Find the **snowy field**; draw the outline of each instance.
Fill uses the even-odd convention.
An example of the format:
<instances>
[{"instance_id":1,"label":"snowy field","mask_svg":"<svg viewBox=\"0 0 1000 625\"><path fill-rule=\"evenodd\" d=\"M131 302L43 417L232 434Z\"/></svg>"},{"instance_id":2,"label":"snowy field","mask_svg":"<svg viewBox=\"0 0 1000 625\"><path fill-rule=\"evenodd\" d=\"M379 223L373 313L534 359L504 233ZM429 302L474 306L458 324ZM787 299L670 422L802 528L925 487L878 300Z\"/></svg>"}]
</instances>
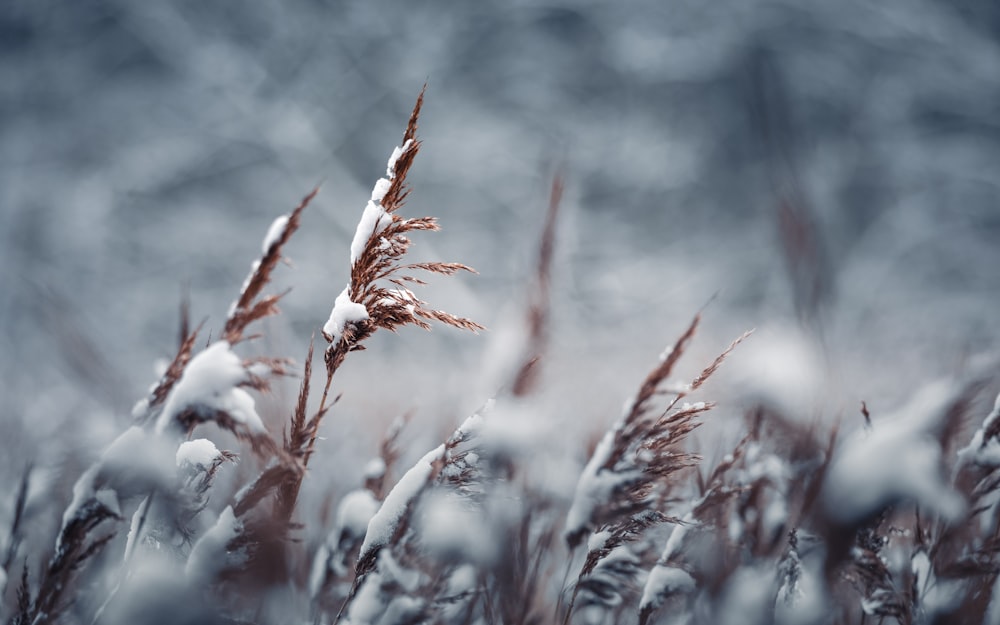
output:
<instances>
[{"instance_id":1,"label":"snowy field","mask_svg":"<svg viewBox=\"0 0 1000 625\"><path fill-rule=\"evenodd\" d=\"M956 613L1000 619L1000 603L989 603L997 564L992 553L1000 438L995 423L1000 333L1000 11L992 3L767 1L489 2L30 2L17 0L0 7L0 429L0 574L5 620L146 622L171 602L199 597L179 622L334 622L363 623L450 622L753 622L852 623L868 618L930 623ZM287 441L311 336L315 338L313 389L302 415L315 416L328 372L321 352L340 357L318 429ZM427 286L367 281L360 269L374 257L399 251L405 262L433 264ZM402 166L411 191L399 215L437 217L442 231L402 230L412 249L388 235L396 174ZM553 181L562 183L548 275L539 290L539 258ZM243 305L287 290L277 315L241 320ZM272 282L243 304L234 302L261 265ZM425 83L417 149L402 133ZM189 311L189 359L176 360L184 301ZM750 329L754 329L703 382L702 370ZM528 578L538 583L520 607L508 604ZM451 261L479 272L437 275ZM318 185L320 191L288 225L294 208ZM678 340L701 314L693 339ZM24 570L27 608L17 602ZM440 308L456 318L417 315Z\"/></svg>"}]
</instances>

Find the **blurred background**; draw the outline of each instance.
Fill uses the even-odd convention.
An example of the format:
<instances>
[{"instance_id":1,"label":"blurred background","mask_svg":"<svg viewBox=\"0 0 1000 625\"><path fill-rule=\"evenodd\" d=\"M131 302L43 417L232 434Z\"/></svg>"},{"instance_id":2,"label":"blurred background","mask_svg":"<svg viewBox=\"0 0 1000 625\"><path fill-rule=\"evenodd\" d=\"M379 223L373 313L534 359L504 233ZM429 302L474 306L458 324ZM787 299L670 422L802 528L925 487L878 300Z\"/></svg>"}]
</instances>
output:
<instances>
[{"instance_id":1,"label":"blurred background","mask_svg":"<svg viewBox=\"0 0 1000 625\"><path fill-rule=\"evenodd\" d=\"M877 417L932 379L963 374L997 349L1000 308L1000 6L988 0L788 1L364 2L297 0L159 2L8 0L0 11L0 404L8 476L35 453L92 454L127 424L131 406L157 378L157 362L174 354L181 298L189 293L193 318L217 332L271 221L321 182L322 191L287 250L295 265L279 270L274 290L293 289L252 350L301 359L348 277L348 248L356 222L424 82L429 86L420 127L424 145L413 171L409 215L438 215L444 231L414 241L419 258L466 262L481 274L436 280L420 294L435 306L480 321L491 330L478 338L445 328L375 337L366 352L352 355L335 385L344 398L325 425L328 453L348 471L361 471L343 440L359 433L373 442L391 418L409 411L429 426L412 432L431 443L497 389L520 326L552 177L561 169L566 179L556 258L551 339L542 379L549 415L587 436L610 423L660 352L702 308L706 318L682 374L692 376L744 329L759 329L716 379L708 396L725 401L718 420L737 419L748 398L764 396L802 419L842 417L854 424L863 398ZM262 406L288 406L298 382L291 380ZM276 430L286 416L275 408L269 418Z\"/></svg>"}]
</instances>

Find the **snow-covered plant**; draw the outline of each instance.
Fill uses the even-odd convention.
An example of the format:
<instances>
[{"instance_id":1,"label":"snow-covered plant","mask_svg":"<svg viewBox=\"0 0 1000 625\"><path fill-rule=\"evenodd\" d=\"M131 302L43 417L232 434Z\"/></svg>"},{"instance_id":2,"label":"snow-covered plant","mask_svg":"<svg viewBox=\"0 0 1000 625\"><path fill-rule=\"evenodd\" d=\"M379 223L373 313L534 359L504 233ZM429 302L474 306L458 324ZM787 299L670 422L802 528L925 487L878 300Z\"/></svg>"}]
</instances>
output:
<instances>
[{"instance_id":1,"label":"snow-covered plant","mask_svg":"<svg viewBox=\"0 0 1000 625\"><path fill-rule=\"evenodd\" d=\"M405 218L398 214L409 194L407 176L421 145L416 135L418 118L423 101L422 92L411 114L401 145L393 150L386 167L386 176L376 182L358 225L350 248L350 278L348 284L337 297L328 320L323 327L323 335L329 344L325 356L329 380L350 351L363 349L363 342L378 329L394 330L409 324L430 330L430 320L459 328L476 331L484 328L470 320L427 307L427 303L419 299L409 287L425 283L411 272L426 272L447 275L474 270L462 264L438 262L408 263L403 261L411 244L409 236L416 231L437 231L439 227L434 217Z\"/></svg>"},{"instance_id":2,"label":"snow-covered plant","mask_svg":"<svg viewBox=\"0 0 1000 625\"><path fill-rule=\"evenodd\" d=\"M676 495L674 488L678 474L697 463L700 457L684 450L683 443L689 433L699 425L697 417L715 406L709 402L681 403L690 393L697 391L748 333L737 339L689 384L669 389L663 388L696 331L701 315L695 317L680 338L662 354L658 365L650 371L633 400L627 402L624 416L603 437L583 471L566 522L565 537L570 547L576 547L585 535L591 534L585 560L567 610L571 614L581 593L610 608L622 602L618 590L628 584L607 584L605 570L611 567L612 576L620 578L631 576L640 569L641 560L629 545L643 539L650 529L669 521L679 521L669 513L667 498ZM662 410L653 410L653 401L665 393L673 397Z\"/></svg>"},{"instance_id":3,"label":"snow-covered plant","mask_svg":"<svg viewBox=\"0 0 1000 625\"><path fill-rule=\"evenodd\" d=\"M364 349L363 342L379 329L395 330L408 324L429 330L431 321L474 332L484 328L475 322L443 311L432 309L411 290L411 286L425 284L414 272L427 272L445 275L474 270L462 264L437 262L409 263L403 260L411 245L410 234L419 231L438 231L439 227L434 217L405 218L398 214L409 194L407 175L420 148L416 132L424 94L422 90L410 116L401 145L394 149L387 163L385 177L377 180L357 226L350 248L350 279L335 301L322 333L329 346L325 349L326 379L319 408L311 418L305 418L311 369L307 369L285 448L290 455L299 458L303 467L307 465L315 443L320 423L329 406L327 402L334 375L350 352ZM302 480L300 475L283 486L281 494L286 519L294 506ZM307 361L311 361L311 347Z\"/></svg>"},{"instance_id":4,"label":"snow-covered plant","mask_svg":"<svg viewBox=\"0 0 1000 625\"><path fill-rule=\"evenodd\" d=\"M282 257L282 249L299 225L302 213L318 191L311 192L293 211L274 220L263 241L261 257L254 262L216 340L199 353L195 349L200 327L190 331L185 316L180 347L160 380L133 410L134 422L75 483L73 500L66 510L54 553L43 573L37 594L17 618L32 622L48 622L60 617L73 574L116 535L114 529L96 538L91 537L104 522L124 517L123 505L131 508L133 520L126 547L126 563L142 545L173 548L186 563L186 574L200 583L212 582L237 570L272 565L281 558L281 544L288 532L303 473L312 450L334 372L349 351L363 349L361 342L378 328L394 329L407 323L427 328L429 319L470 330L482 329L477 323L426 307L406 285L423 283L409 272L419 270L450 275L467 266L447 263L403 263L411 231L438 229L434 218L403 219L396 213L407 196L406 175L420 145L415 136L422 93L407 127L402 146L395 151L366 208L351 249L351 286L341 294L323 333L331 345L327 352L327 382L319 409L307 419L312 349L307 359L301 392L283 445L275 444L256 409L254 397L246 390L268 391L268 376L283 375L289 360L278 358L241 359L233 349L246 339L249 325L276 313L281 295L262 295ZM219 452L211 442L184 441L196 427L211 422L248 442L268 465L196 541L191 523L205 508L212 479L223 461L236 459L231 452ZM273 498L273 506L262 510L262 503Z\"/></svg>"},{"instance_id":5,"label":"snow-covered plant","mask_svg":"<svg viewBox=\"0 0 1000 625\"><path fill-rule=\"evenodd\" d=\"M355 566L371 520L379 510L387 493L387 479L399 459L399 439L407 422L407 418L398 418L382 438L379 455L371 459L364 468L364 484L346 494L338 504L333 525L314 555L309 584L309 595L316 605L316 609L323 612L333 609L336 601L343 601L348 595L353 578Z\"/></svg>"},{"instance_id":6,"label":"snow-covered plant","mask_svg":"<svg viewBox=\"0 0 1000 625\"><path fill-rule=\"evenodd\" d=\"M352 450L369 460L352 473L328 472L313 460L323 422L341 392L366 393L368 388L334 389L335 375L377 330L441 324L476 332L478 323L432 308L417 295L424 275L471 271L464 264L408 261L412 233L439 229L433 217L403 217L408 175L421 145L416 134L423 93L360 217L345 258L346 286L336 277L331 312L320 318L324 365L313 380L313 343L300 369L285 357L247 356L259 321L276 313L282 295L264 293L317 190L271 223L246 279L219 328L191 327L185 305L177 350L118 436L73 469L42 455L13 479L0 500L0 584L4 619L11 625L59 623L246 623L508 625L543 623L860 625L1000 622L1000 398L982 407L997 378L990 370L921 386L903 406L886 414L863 407L854 427L829 415L802 414L802 402L781 402L781 384L802 386L795 375L741 402L693 400L746 335L733 342L688 384L673 379L702 319L698 315L640 383L638 390L583 463L582 441L598 439L585 425L593 415L566 415L561 392L548 389L548 329L554 322L552 282L563 176L555 176L523 315L492 376L481 410L440 430L445 435L420 449L425 433L401 418L382 434L377 448ZM820 258L808 245L816 226L790 207L779 214L796 302L805 324L815 323L828 286ZM293 371L302 373L297 396L274 415L257 404L274 379ZM696 446L691 435L709 410L716 411L722 443ZM397 380L403 371L392 361L375 381ZM797 396L819 392L811 384L785 391ZM315 472L316 488L302 489L307 470Z\"/></svg>"}]
</instances>

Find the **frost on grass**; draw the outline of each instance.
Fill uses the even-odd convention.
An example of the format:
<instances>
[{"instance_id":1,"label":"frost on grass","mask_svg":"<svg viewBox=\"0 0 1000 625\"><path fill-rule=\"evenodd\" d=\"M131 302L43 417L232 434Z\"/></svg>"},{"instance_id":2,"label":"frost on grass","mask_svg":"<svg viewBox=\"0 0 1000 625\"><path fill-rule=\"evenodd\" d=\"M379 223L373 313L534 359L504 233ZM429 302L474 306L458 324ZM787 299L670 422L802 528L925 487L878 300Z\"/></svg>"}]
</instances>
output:
<instances>
[{"instance_id":1,"label":"frost on grass","mask_svg":"<svg viewBox=\"0 0 1000 625\"><path fill-rule=\"evenodd\" d=\"M414 499L425 487L432 476L434 463L443 457L446 445L442 444L428 453L407 471L386 497L378 511L369 522L361 549L359 560L365 560L388 543L395 533L399 523Z\"/></svg>"},{"instance_id":2,"label":"frost on grass","mask_svg":"<svg viewBox=\"0 0 1000 625\"><path fill-rule=\"evenodd\" d=\"M228 341L217 341L192 358L181 377L167 398L162 413L157 421L156 432L163 434L176 425L177 420L183 413L192 412L200 420L210 420L218 412L224 412L253 433L265 433L266 429L256 411L253 397L240 386L250 382L250 377L241 360L232 350Z\"/></svg>"},{"instance_id":3,"label":"frost on grass","mask_svg":"<svg viewBox=\"0 0 1000 625\"><path fill-rule=\"evenodd\" d=\"M345 288L337 297L329 318L323 328L324 334L330 338L331 343L337 344L347 325L353 323L360 323L370 318L368 312L363 304L354 302L350 299L349 286Z\"/></svg>"},{"instance_id":4,"label":"frost on grass","mask_svg":"<svg viewBox=\"0 0 1000 625\"><path fill-rule=\"evenodd\" d=\"M956 398L956 390L953 385L942 382L928 386L915 396L910 403L896 414L877 421L871 431L859 431L845 441L832 460L824 487L823 500L828 517L843 524L857 523L884 506L900 500L913 500L948 519L955 519L965 507L962 498L948 486L942 476L941 451L938 435L944 424L947 409Z\"/></svg>"}]
</instances>

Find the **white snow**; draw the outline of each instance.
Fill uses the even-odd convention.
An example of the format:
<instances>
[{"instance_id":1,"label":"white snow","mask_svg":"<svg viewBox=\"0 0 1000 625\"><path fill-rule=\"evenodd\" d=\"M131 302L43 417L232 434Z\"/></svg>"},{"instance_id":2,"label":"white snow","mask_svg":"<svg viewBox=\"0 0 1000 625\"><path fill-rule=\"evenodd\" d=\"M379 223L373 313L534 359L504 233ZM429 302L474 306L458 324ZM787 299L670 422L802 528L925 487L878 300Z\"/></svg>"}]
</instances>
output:
<instances>
[{"instance_id":1,"label":"white snow","mask_svg":"<svg viewBox=\"0 0 1000 625\"><path fill-rule=\"evenodd\" d=\"M387 469L385 461L382 457L375 457L367 462L363 470L363 477L366 479L376 479L384 476Z\"/></svg>"},{"instance_id":2,"label":"white snow","mask_svg":"<svg viewBox=\"0 0 1000 625\"><path fill-rule=\"evenodd\" d=\"M554 445L552 441L561 435L550 420L543 418L537 406L519 398L507 398L506 402L496 407L496 414L487 419L476 415L468 419L460 429L466 437L476 436L481 447L496 456L534 460L539 458L542 452L552 450Z\"/></svg>"},{"instance_id":3,"label":"white snow","mask_svg":"<svg viewBox=\"0 0 1000 625\"><path fill-rule=\"evenodd\" d=\"M404 595L387 596L381 592L381 588L373 580L363 584L362 589L351 603L347 625L391 625L399 623L420 622L415 617L423 611L425 605L422 600Z\"/></svg>"},{"instance_id":4,"label":"white snow","mask_svg":"<svg viewBox=\"0 0 1000 625\"><path fill-rule=\"evenodd\" d=\"M173 425L177 416L186 410L192 409L207 417L216 410L228 413L232 418L246 426L251 431L261 433L267 431L256 411L253 397L238 385L248 381L248 374L239 357L233 352L228 341L217 341L195 356L189 363L181 377L169 395L157 423L156 432L160 435Z\"/></svg>"},{"instance_id":5,"label":"white snow","mask_svg":"<svg viewBox=\"0 0 1000 625\"><path fill-rule=\"evenodd\" d=\"M434 493L426 502L422 509L419 526L422 543L433 553L441 554L445 558L456 557L463 561L486 563L492 562L496 554L495 544L488 525L481 511L474 508L455 494Z\"/></svg>"},{"instance_id":6,"label":"white snow","mask_svg":"<svg viewBox=\"0 0 1000 625\"><path fill-rule=\"evenodd\" d=\"M413 568L408 568L401 563L392 555L391 550L385 550L379 554L377 569L385 578L393 581L397 587L402 587L405 592L411 593L417 590L420 585L422 575L419 569Z\"/></svg>"},{"instance_id":7,"label":"white snow","mask_svg":"<svg viewBox=\"0 0 1000 625\"><path fill-rule=\"evenodd\" d=\"M386 497L378 511L370 520L358 559L363 559L386 544L392 537L409 504L421 491L426 485L432 473L432 464L444 455L445 447L443 443L423 457L407 471Z\"/></svg>"},{"instance_id":8,"label":"white snow","mask_svg":"<svg viewBox=\"0 0 1000 625\"><path fill-rule=\"evenodd\" d=\"M241 294L246 291L253 277L260 267L261 262L260 259L256 259L251 263L251 268L243 282L240 291ZM227 317L231 317L236 311L238 299L231 303L227 312Z\"/></svg>"},{"instance_id":9,"label":"white snow","mask_svg":"<svg viewBox=\"0 0 1000 625\"><path fill-rule=\"evenodd\" d=\"M394 170L397 159L412 145L412 140L408 140L402 147L395 148L387 163L386 177L378 179L373 187L370 199L366 205L353 237L350 250L351 265L354 265L364 250L370 238L379 232L391 222L392 218L381 205L382 200L389 189L395 174Z\"/></svg>"},{"instance_id":10,"label":"white snow","mask_svg":"<svg viewBox=\"0 0 1000 625\"><path fill-rule=\"evenodd\" d=\"M353 538L359 538L365 536L369 523L379 509L380 503L369 490L364 488L351 491L342 499L338 507L335 524L336 536L330 535L334 539L331 545L336 545L342 533L346 532Z\"/></svg>"},{"instance_id":11,"label":"white snow","mask_svg":"<svg viewBox=\"0 0 1000 625\"><path fill-rule=\"evenodd\" d=\"M745 528L744 518L739 513L734 513L729 520L727 530L727 532L730 542L737 543L741 542ZM751 509L748 510L746 515L748 520L752 517L755 511Z\"/></svg>"},{"instance_id":12,"label":"white snow","mask_svg":"<svg viewBox=\"0 0 1000 625\"><path fill-rule=\"evenodd\" d=\"M310 573L308 585L309 591L309 596L314 599L318 597L326 579L327 572L330 567L330 559L332 551L325 542L318 547L314 558Z\"/></svg>"},{"instance_id":13,"label":"white snow","mask_svg":"<svg viewBox=\"0 0 1000 625\"><path fill-rule=\"evenodd\" d=\"M741 357L732 361L731 375L735 384L744 388L747 394L787 415L812 414L830 392L822 350L813 339L802 332L782 327L759 328L755 340L741 345L740 350Z\"/></svg>"},{"instance_id":14,"label":"white snow","mask_svg":"<svg viewBox=\"0 0 1000 625\"><path fill-rule=\"evenodd\" d=\"M385 599L382 595L380 585L380 578L374 577L364 582L351 603L349 608L347 621L348 625L373 625L386 608Z\"/></svg>"},{"instance_id":15,"label":"white snow","mask_svg":"<svg viewBox=\"0 0 1000 625\"><path fill-rule=\"evenodd\" d=\"M931 573L931 562L926 552L922 550L915 552L911 559L911 569L914 577L913 586L916 592L918 598L925 594L927 589Z\"/></svg>"},{"instance_id":16,"label":"white snow","mask_svg":"<svg viewBox=\"0 0 1000 625\"><path fill-rule=\"evenodd\" d=\"M900 499L911 499L949 519L955 518L964 508L964 500L946 484L940 470L941 450L936 431L941 426L945 411L954 398L956 390L953 385L941 382L927 386L913 398L910 404L896 414L874 422L872 431L859 431L845 441L832 459L823 493L823 500L828 514L834 519L843 523L857 522L887 504Z\"/></svg>"},{"instance_id":17,"label":"white snow","mask_svg":"<svg viewBox=\"0 0 1000 625\"><path fill-rule=\"evenodd\" d=\"M664 349L659 356L660 362L664 362L674 354L674 348L673 344L668 344Z\"/></svg>"},{"instance_id":18,"label":"white snow","mask_svg":"<svg viewBox=\"0 0 1000 625\"><path fill-rule=\"evenodd\" d=\"M335 344L339 341L348 323L358 323L369 319L369 315L365 305L351 301L349 293L349 286L345 288L337 297L329 318L323 328L323 332L331 338L331 342Z\"/></svg>"},{"instance_id":19,"label":"white snow","mask_svg":"<svg viewBox=\"0 0 1000 625\"><path fill-rule=\"evenodd\" d=\"M684 524L693 522L694 516L689 512L683 519L684 523L674 525L669 538L659 559L660 562L668 562L680 553L681 547L691 525Z\"/></svg>"},{"instance_id":20,"label":"white snow","mask_svg":"<svg viewBox=\"0 0 1000 625\"><path fill-rule=\"evenodd\" d=\"M338 577L348 573L343 563L344 557L343 548L350 549L365 536L369 522L381 505L370 490L362 488L350 492L342 498L338 506L334 524L324 543L317 551L313 564L310 580L310 594L315 597L321 590L328 571L334 572ZM341 544L343 538L347 538L347 543Z\"/></svg>"},{"instance_id":21,"label":"white snow","mask_svg":"<svg viewBox=\"0 0 1000 625\"><path fill-rule=\"evenodd\" d=\"M391 220L390 216L378 202L368 201L356 229L350 248L351 264L354 265L364 250L370 237L375 233L380 232Z\"/></svg>"},{"instance_id":22,"label":"white snow","mask_svg":"<svg viewBox=\"0 0 1000 625\"><path fill-rule=\"evenodd\" d=\"M1000 576L998 576L993 584L991 598L986 613L982 622L992 624L1000 623Z\"/></svg>"},{"instance_id":23,"label":"white snow","mask_svg":"<svg viewBox=\"0 0 1000 625\"><path fill-rule=\"evenodd\" d=\"M285 214L278 217L273 221L267 232L262 244L262 252L266 255L285 233L289 220L289 215Z\"/></svg>"},{"instance_id":24,"label":"white snow","mask_svg":"<svg viewBox=\"0 0 1000 625\"><path fill-rule=\"evenodd\" d=\"M133 550L139 537L143 520L148 511L150 502L150 497L145 497L133 513L124 551L123 558L125 562L129 562Z\"/></svg>"},{"instance_id":25,"label":"white snow","mask_svg":"<svg viewBox=\"0 0 1000 625\"><path fill-rule=\"evenodd\" d=\"M192 549L185 566L185 573L189 581L193 584L214 579L220 572L229 566L239 564L243 558L243 554L228 552L228 544L238 536L242 529L242 525L235 517L231 506L227 506L220 514L215 524L197 541Z\"/></svg>"},{"instance_id":26,"label":"white snow","mask_svg":"<svg viewBox=\"0 0 1000 625\"><path fill-rule=\"evenodd\" d=\"M416 305L419 301L413 292L407 289L388 289L390 295L381 299L380 304L391 306L404 306L407 311L410 315L414 314Z\"/></svg>"},{"instance_id":27,"label":"white snow","mask_svg":"<svg viewBox=\"0 0 1000 625\"><path fill-rule=\"evenodd\" d=\"M264 362L257 361L250 364L246 369L251 376L262 378L266 377L272 372L272 366Z\"/></svg>"},{"instance_id":28,"label":"white snow","mask_svg":"<svg viewBox=\"0 0 1000 625\"><path fill-rule=\"evenodd\" d=\"M380 203L391 186L391 180L384 178L379 178L375 184L372 191L370 201Z\"/></svg>"},{"instance_id":29,"label":"white snow","mask_svg":"<svg viewBox=\"0 0 1000 625\"><path fill-rule=\"evenodd\" d=\"M988 440L984 440L985 433L1000 416L1000 395L998 395L993 409L985 419L981 427L977 430L968 446L958 452L959 461L961 464L972 463L985 467L994 468L1000 466L1000 440L994 437Z\"/></svg>"},{"instance_id":30,"label":"white snow","mask_svg":"<svg viewBox=\"0 0 1000 625\"><path fill-rule=\"evenodd\" d=\"M495 399L489 398L482 408L465 419L452 436L453 439L468 439L478 436L487 422L485 416L493 410L495 405Z\"/></svg>"},{"instance_id":31,"label":"white snow","mask_svg":"<svg viewBox=\"0 0 1000 625\"><path fill-rule=\"evenodd\" d=\"M417 622L416 616L425 606L424 601L407 595L416 592L421 579L419 572L403 568L392 556L387 549L379 554L378 563L375 571L365 578L349 608L346 621L350 625L389 625L406 622ZM394 588L391 595L383 591L384 587Z\"/></svg>"},{"instance_id":32,"label":"white snow","mask_svg":"<svg viewBox=\"0 0 1000 625\"><path fill-rule=\"evenodd\" d=\"M864 613L871 616L877 615L878 611L883 607L886 601L893 598L889 590L879 588L873 591L871 597L861 599L861 606Z\"/></svg>"},{"instance_id":33,"label":"white snow","mask_svg":"<svg viewBox=\"0 0 1000 625\"><path fill-rule=\"evenodd\" d=\"M660 556L654 568L650 571L644 587L640 610L648 606L658 607L665 595L674 592L688 592L694 589L696 583L687 572L669 564L680 552L684 541L695 520L693 513L689 512L681 519L681 523L675 524Z\"/></svg>"},{"instance_id":34,"label":"white snow","mask_svg":"<svg viewBox=\"0 0 1000 625\"><path fill-rule=\"evenodd\" d=\"M204 438L200 438L190 441L186 441L179 446L176 453L175 462L178 467L188 465L194 468L208 468L219 458L221 454L213 442Z\"/></svg>"},{"instance_id":35,"label":"white snow","mask_svg":"<svg viewBox=\"0 0 1000 625\"><path fill-rule=\"evenodd\" d=\"M639 568L639 557L632 551L633 545L626 543L611 549L596 565L587 577L592 580L604 584L611 592L600 594L600 602L604 607L620 605L623 600L624 587L620 588L623 578L627 577L629 586L634 582L640 584L645 582L646 572Z\"/></svg>"},{"instance_id":36,"label":"white snow","mask_svg":"<svg viewBox=\"0 0 1000 625\"><path fill-rule=\"evenodd\" d=\"M680 412L691 411L700 411L706 409L706 403L702 401L691 403L686 402L682 403L679 409Z\"/></svg>"},{"instance_id":37,"label":"white snow","mask_svg":"<svg viewBox=\"0 0 1000 625\"><path fill-rule=\"evenodd\" d=\"M395 167L396 163L401 156L412 147L413 141L412 139L408 139L402 146L396 146L387 162L386 176L391 179L395 177Z\"/></svg>"},{"instance_id":38,"label":"white snow","mask_svg":"<svg viewBox=\"0 0 1000 625\"><path fill-rule=\"evenodd\" d=\"M103 488L94 493L94 499L113 513L121 516L122 511L121 506L118 502L118 493L110 488Z\"/></svg>"},{"instance_id":39,"label":"white snow","mask_svg":"<svg viewBox=\"0 0 1000 625\"><path fill-rule=\"evenodd\" d=\"M457 566L448 579L447 591L450 596L456 596L460 594L473 592L479 584L479 571L476 566L469 564Z\"/></svg>"},{"instance_id":40,"label":"white snow","mask_svg":"<svg viewBox=\"0 0 1000 625\"><path fill-rule=\"evenodd\" d=\"M96 501L115 514L121 514L120 503L129 498L147 494L151 488L168 484L173 478L172 458L174 449L161 438L138 426L131 426L116 438L105 450L98 461L91 465L76 481L73 488L73 498L63 514L63 529L74 519L89 502Z\"/></svg>"},{"instance_id":41,"label":"white snow","mask_svg":"<svg viewBox=\"0 0 1000 625\"><path fill-rule=\"evenodd\" d=\"M120 497L124 498L139 494L145 496L154 483L165 484L172 481L175 473L173 462L176 443L157 436L147 429L139 426L131 426L116 438L104 451L99 462L99 474L96 480L97 484L115 489Z\"/></svg>"},{"instance_id":42,"label":"white snow","mask_svg":"<svg viewBox=\"0 0 1000 625\"><path fill-rule=\"evenodd\" d=\"M594 552L603 549L612 534L610 530L604 530L602 531L592 533L588 540L587 544L588 552Z\"/></svg>"},{"instance_id":43,"label":"white snow","mask_svg":"<svg viewBox=\"0 0 1000 625\"><path fill-rule=\"evenodd\" d=\"M133 420L139 420L146 414L149 408L149 399L144 397L138 400L133 406L131 413Z\"/></svg>"},{"instance_id":44,"label":"white snow","mask_svg":"<svg viewBox=\"0 0 1000 625\"><path fill-rule=\"evenodd\" d=\"M650 572L644 587L639 609L642 610L648 607L658 607L666 595L679 592L689 592L694 590L696 586L695 581L690 574L682 569L666 565L656 564Z\"/></svg>"},{"instance_id":45,"label":"white snow","mask_svg":"<svg viewBox=\"0 0 1000 625\"><path fill-rule=\"evenodd\" d=\"M963 582L936 577L928 554L922 549L913 554L911 561L911 568L914 577L913 586L916 595L915 601L921 611L928 617L932 617L936 614L950 612L956 607L962 596L960 589ZM996 620L990 620L985 622L1000 622Z\"/></svg>"},{"instance_id":46,"label":"white snow","mask_svg":"<svg viewBox=\"0 0 1000 625\"><path fill-rule=\"evenodd\" d=\"M73 497L69 505L64 512L62 524L64 530L68 525L78 514L83 505L94 497L94 482L98 469L98 465L94 464L86 470L74 484L73 489ZM57 542L57 549L60 547L61 538Z\"/></svg>"}]
</instances>

